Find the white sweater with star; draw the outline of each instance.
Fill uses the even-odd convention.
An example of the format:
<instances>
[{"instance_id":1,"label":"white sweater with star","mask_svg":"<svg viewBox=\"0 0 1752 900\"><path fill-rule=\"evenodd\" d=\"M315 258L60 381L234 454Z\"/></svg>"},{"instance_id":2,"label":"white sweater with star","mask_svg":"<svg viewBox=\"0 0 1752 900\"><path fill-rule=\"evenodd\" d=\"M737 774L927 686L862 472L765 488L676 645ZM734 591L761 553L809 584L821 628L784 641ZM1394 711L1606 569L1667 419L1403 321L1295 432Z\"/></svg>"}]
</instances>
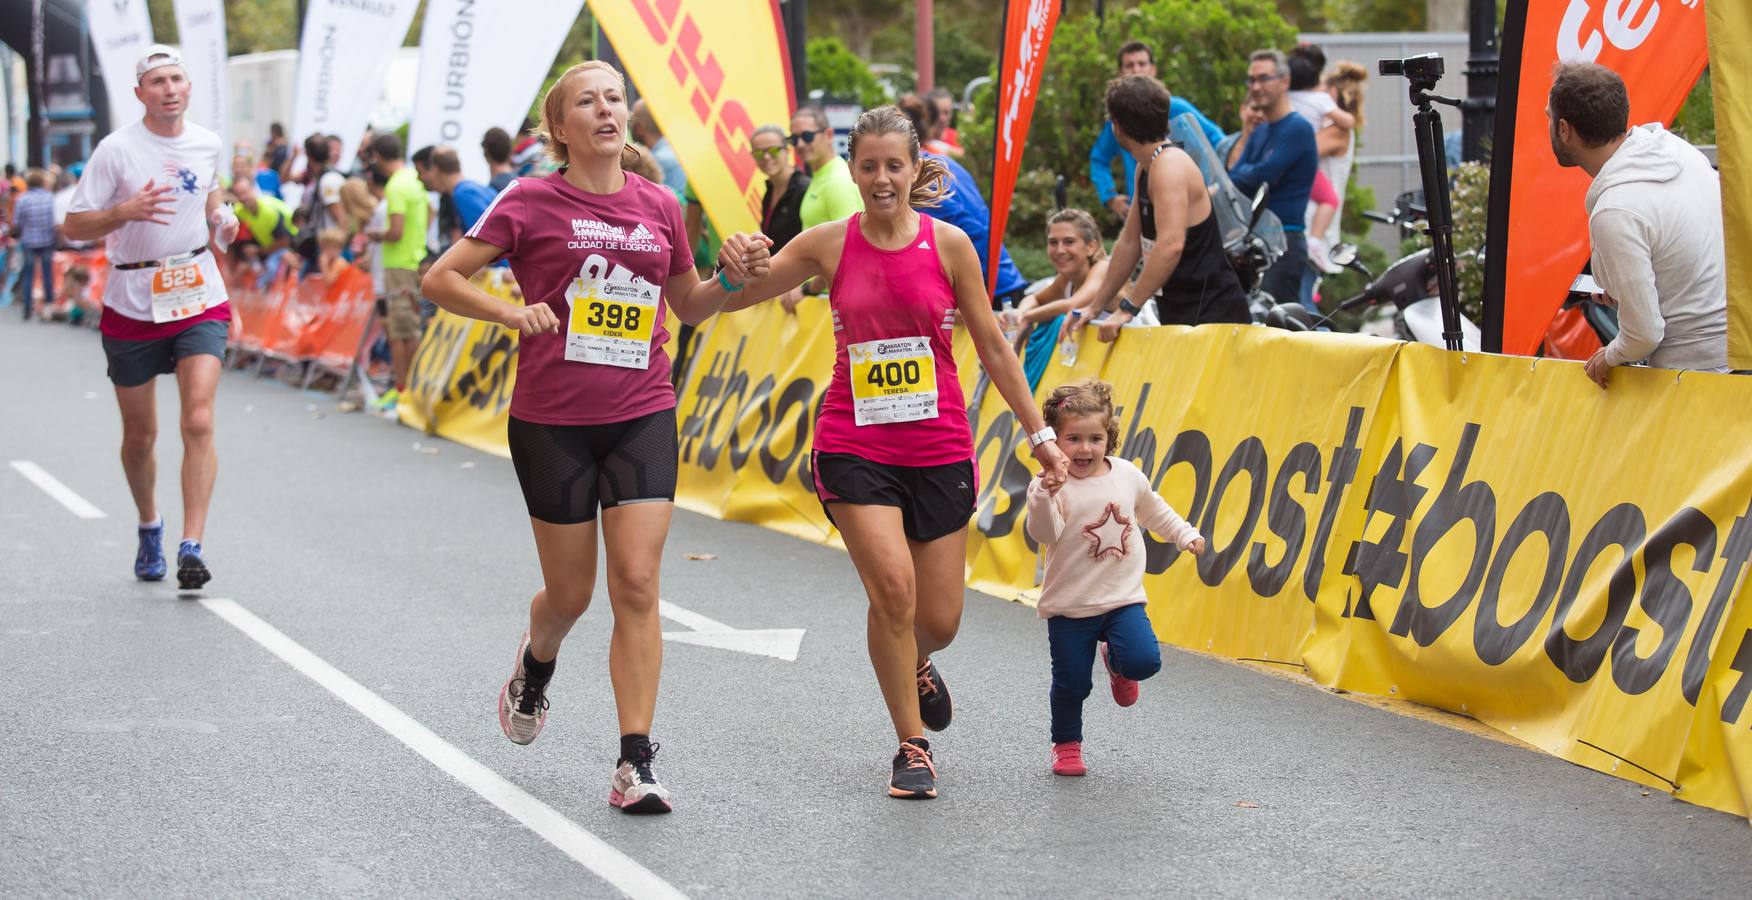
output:
<instances>
[{"instance_id":1,"label":"white sweater with star","mask_svg":"<svg viewBox=\"0 0 1752 900\"><path fill-rule=\"evenodd\" d=\"M1130 461L1108 456L1110 470L1103 475L1069 479L1056 495L1048 493L1038 476L1028 487L1026 532L1041 545L1045 569L1041 596L1037 606L1039 617L1088 617L1147 600L1142 581L1145 571L1145 549L1140 528L1184 550L1199 533L1155 492L1145 475Z\"/></svg>"}]
</instances>

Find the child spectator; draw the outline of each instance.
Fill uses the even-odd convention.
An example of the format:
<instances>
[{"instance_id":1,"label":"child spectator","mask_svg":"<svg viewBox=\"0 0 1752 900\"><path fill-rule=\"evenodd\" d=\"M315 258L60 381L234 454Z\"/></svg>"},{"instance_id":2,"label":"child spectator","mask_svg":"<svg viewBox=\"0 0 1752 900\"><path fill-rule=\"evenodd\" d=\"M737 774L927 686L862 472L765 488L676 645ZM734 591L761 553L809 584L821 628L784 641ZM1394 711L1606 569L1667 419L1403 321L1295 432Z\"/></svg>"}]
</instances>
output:
<instances>
[{"instance_id":1,"label":"child spectator","mask_svg":"<svg viewBox=\"0 0 1752 900\"><path fill-rule=\"evenodd\" d=\"M1055 491L1037 477L1027 489L1027 533L1041 544L1045 571L1037 614L1047 620L1052 669L1051 706L1052 771L1057 775L1080 776L1088 772L1082 756L1082 706L1091 689L1093 662L1098 652L1109 674L1112 693L1117 704L1126 708L1138 701L1139 682L1157 673L1161 664L1159 646L1145 610L1143 527L1196 556L1205 550L1205 539L1163 500L1135 464L1116 456L1119 431L1109 384L1092 379L1056 388L1043 406L1044 417L1069 463L1069 478Z\"/></svg>"},{"instance_id":2,"label":"child spectator","mask_svg":"<svg viewBox=\"0 0 1752 900\"><path fill-rule=\"evenodd\" d=\"M347 233L341 229L332 227L323 230L318 236L319 251L317 268L326 286L334 284L350 264L343 254L347 240Z\"/></svg>"}]
</instances>

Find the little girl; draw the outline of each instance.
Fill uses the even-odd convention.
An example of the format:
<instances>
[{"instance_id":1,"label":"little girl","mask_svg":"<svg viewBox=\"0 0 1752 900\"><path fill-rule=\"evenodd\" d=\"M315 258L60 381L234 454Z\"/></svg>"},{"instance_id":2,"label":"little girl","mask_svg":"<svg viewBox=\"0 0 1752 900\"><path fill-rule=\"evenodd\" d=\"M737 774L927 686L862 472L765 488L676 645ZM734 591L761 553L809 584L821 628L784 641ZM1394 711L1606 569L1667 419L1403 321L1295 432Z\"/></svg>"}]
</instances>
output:
<instances>
[{"instance_id":1,"label":"little girl","mask_svg":"<svg viewBox=\"0 0 1752 900\"><path fill-rule=\"evenodd\" d=\"M1082 756L1082 706L1092 687L1092 665L1098 651L1109 674L1112 693L1119 706L1128 707L1138 700L1140 681L1156 674L1161 664L1158 644L1145 610L1143 528L1196 555L1204 552L1206 540L1158 495L1142 472L1129 461L1108 454L1118 451L1118 427L1109 384L1091 379L1056 388L1043 406L1044 417L1069 463L1070 478L1054 492L1037 477L1028 487L1026 531L1043 547L1045 575L1037 613L1047 620L1052 665L1051 708L1052 771L1057 775L1080 776L1088 772Z\"/></svg>"},{"instance_id":2,"label":"little girl","mask_svg":"<svg viewBox=\"0 0 1752 900\"><path fill-rule=\"evenodd\" d=\"M337 280L350 264L342 254L348 240L346 232L336 228L328 228L321 231L318 236L319 254L316 268L325 283L331 285Z\"/></svg>"}]
</instances>

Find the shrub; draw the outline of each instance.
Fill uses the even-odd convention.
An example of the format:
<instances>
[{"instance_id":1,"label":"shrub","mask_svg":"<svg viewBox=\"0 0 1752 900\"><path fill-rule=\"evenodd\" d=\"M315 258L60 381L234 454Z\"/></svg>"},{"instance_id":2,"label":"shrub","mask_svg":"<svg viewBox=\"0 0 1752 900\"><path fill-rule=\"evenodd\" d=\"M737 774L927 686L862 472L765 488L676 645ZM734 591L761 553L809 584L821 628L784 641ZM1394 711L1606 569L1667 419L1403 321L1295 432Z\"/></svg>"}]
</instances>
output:
<instances>
[{"instance_id":1,"label":"shrub","mask_svg":"<svg viewBox=\"0 0 1752 900\"><path fill-rule=\"evenodd\" d=\"M852 53L838 37L817 37L807 41L807 81L811 92L818 89L830 96L855 99L866 108L878 106L888 102L887 94L864 60Z\"/></svg>"}]
</instances>

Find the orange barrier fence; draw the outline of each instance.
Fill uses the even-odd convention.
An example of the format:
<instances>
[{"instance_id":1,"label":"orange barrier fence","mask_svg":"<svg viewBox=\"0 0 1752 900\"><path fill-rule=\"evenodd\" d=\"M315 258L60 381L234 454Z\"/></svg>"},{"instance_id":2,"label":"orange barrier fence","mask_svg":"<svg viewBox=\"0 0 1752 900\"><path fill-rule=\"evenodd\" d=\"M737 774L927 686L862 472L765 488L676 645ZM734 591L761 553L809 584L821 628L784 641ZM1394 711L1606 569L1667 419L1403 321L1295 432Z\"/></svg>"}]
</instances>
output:
<instances>
[{"instance_id":1,"label":"orange barrier fence","mask_svg":"<svg viewBox=\"0 0 1752 900\"><path fill-rule=\"evenodd\" d=\"M255 285L258 270L248 269L228 287L234 318L231 342L238 354L312 363L319 368L345 374L363 356L377 322L373 314L375 294L370 273L351 265L331 284L316 276L298 278L299 259L290 256L281 270L261 288Z\"/></svg>"}]
</instances>

